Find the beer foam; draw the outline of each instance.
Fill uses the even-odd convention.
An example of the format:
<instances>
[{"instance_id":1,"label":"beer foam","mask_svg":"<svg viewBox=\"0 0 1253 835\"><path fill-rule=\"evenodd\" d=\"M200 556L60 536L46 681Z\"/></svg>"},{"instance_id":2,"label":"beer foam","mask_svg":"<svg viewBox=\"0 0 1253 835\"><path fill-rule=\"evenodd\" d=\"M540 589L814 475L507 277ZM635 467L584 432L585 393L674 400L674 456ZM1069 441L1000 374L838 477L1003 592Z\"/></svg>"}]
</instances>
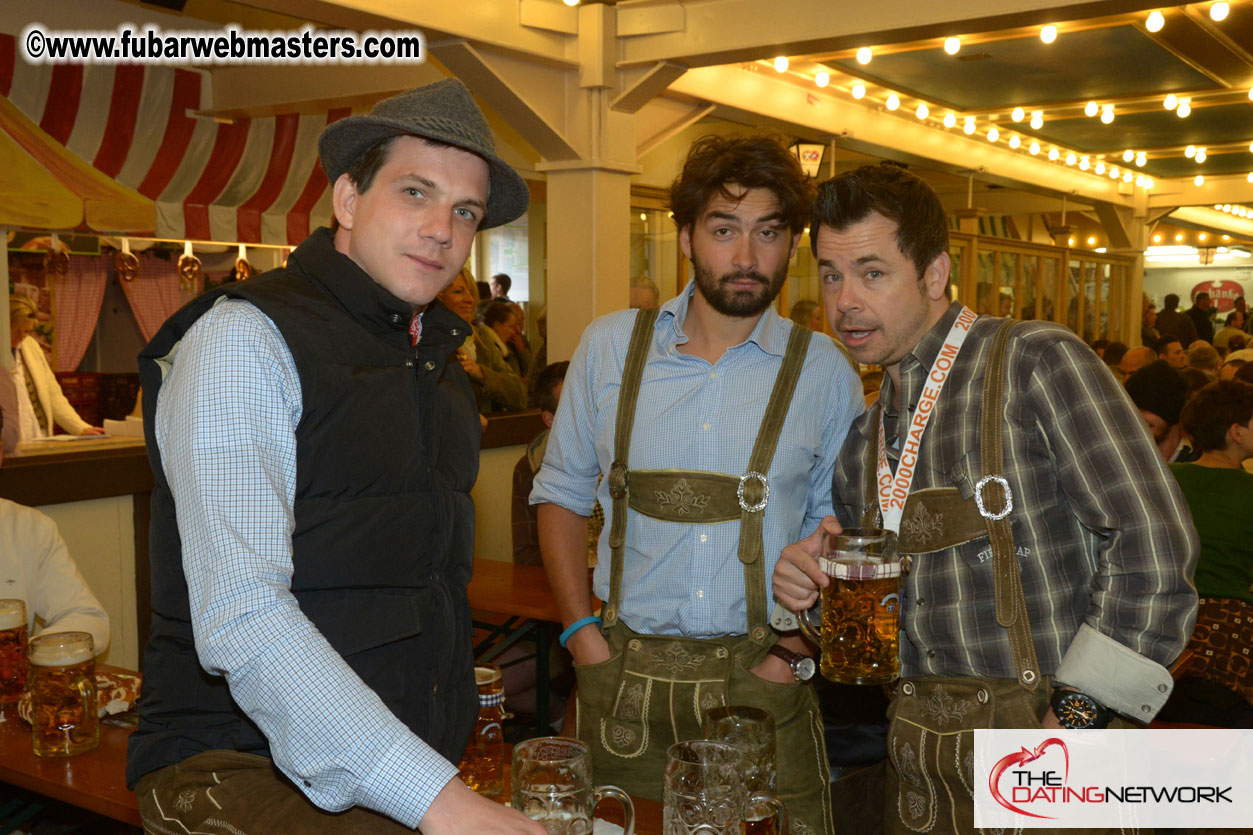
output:
<instances>
[{"instance_id":1,"label":"beer foam","mask_svg":"<svg viewBox=\"0 0 1253 835\"><path fill-rule=\"evenodd\" d=\"M27 621L23 602L19 600L2 600L0 604L0 629L9 629L27 625Z\"/></svg>"},{"instance_id":2,"label":"beer foam","mask_svg":"<svg viewBox=\"0 0 1253 835\"><path fill-rule=\"evenodd\" d=\"M502 673L498 667L490 666L475 666L475 672L476 686L482 686L497 681L502 677Z\"/></svg>"},{"instance_id":3,"label":"beer foam","mask_svg":"<svg viewBox=\"0 0 1253 835\"><path fill-rule=\"evenodd\" d=\"M28 654L30 663L37 666L69 666L92 660L94 656L94 646L88 633L53 633L32 639L29 644ZM80 639L86 637L86 642ZM69 636L81 636L75 638Z\"/></svg>"}]
</instances>

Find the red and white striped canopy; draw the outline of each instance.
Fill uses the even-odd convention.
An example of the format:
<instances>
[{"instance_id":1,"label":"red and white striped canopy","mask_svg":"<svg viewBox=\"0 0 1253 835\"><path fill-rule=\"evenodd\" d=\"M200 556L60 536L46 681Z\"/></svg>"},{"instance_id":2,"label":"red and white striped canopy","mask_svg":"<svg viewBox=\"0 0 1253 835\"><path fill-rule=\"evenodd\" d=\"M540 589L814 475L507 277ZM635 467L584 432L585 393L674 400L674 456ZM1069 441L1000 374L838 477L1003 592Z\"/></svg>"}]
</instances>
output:
<instances>
[{"instance_id":1,"label":"red and white striped canopy","mask_svg":"<svg viewBox=\"0 0 1253 835\"><path fill-rule=\"evenodd\" d=\"M199 71L160 66L31 65L17 57L14 36L0 33L0 91L30 123L76 157L118 183L155 202L154 233L162 238L297 245L316 227L330 222L330 189L317 157L317 139L326 124L350 114L348 107L314 115L291 113L224 123L192 115L201 108L203 76Z\"/></svg>"}]
</instances>

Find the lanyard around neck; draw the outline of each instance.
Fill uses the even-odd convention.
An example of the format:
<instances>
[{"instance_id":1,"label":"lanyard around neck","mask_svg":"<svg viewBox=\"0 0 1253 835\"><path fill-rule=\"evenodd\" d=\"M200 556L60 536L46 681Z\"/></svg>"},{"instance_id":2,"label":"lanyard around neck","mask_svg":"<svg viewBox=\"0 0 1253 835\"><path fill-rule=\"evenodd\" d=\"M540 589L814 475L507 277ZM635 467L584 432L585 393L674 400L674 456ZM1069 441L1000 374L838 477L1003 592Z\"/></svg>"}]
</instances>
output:
<instances>
[{"instance_id":1,"label":"lanyard around neck","mask_svg":"<svg viewBox=\"0 0 1253 835\"><path fill-rule=\"evenodd\" d=\"M964 305L950 329L940 350L929 371L918 403L912 414L895 475L891 471L888 461L883 412L881 407L878 431L877 489L883 527L899 534L900 523L916 470L921 441L942 391L977 314Z\"/></svg>"}]
</instances>

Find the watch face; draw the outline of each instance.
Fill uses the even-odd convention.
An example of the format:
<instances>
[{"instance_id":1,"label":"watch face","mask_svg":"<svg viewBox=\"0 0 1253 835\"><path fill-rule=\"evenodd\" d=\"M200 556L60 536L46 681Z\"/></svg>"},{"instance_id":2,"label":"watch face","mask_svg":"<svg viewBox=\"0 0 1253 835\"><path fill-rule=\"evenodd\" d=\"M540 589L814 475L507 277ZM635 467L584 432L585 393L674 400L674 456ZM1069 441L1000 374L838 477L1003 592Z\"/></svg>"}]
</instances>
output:
<instances>
[{"instance_id":1,"label":"watch face","mask_svg":"<svg viewBox=\"0 0 1253 835\"><path fill-rule=\"evenodd\" d=\"M802 656L793 666L793 672L795 677L801 681L807 681L811 679L815 673L816 669L816 665L813 658L806 656Z\"/></svg>"},{"instance_id":2,"label":"watch face","mask_svg":"<svg viewBox=\"0 0 1253 835\"><path fill-rule=\"evenodd\" d=\"M1062 697L1055 706L1055 713L1060 724L1064 727L1070 729L1081 729L1093 727L1098 720L1100 709L1092 698L1081 693L1071 693Z\"/></svg>"}]
</instances>

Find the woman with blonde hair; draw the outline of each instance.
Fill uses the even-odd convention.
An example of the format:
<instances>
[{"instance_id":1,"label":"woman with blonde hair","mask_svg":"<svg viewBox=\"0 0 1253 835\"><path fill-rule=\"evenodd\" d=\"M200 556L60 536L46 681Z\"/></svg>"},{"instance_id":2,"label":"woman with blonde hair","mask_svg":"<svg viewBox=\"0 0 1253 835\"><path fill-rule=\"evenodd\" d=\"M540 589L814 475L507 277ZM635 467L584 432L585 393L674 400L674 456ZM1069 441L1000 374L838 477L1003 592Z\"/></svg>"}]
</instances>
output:
<instances>
[{"instance_id":1,"label":"woman with blonde hair","mask_svg":"<svg viewBox=\"0 0 1253 835\"><path fill-rule=\"evenodd\" d=\"M508 364L493 340L482 330L484 326L474 324L473 320L478 307L479 298L474 279L468 270L463 268L454 281L439 294L437 299L468 324L466 341L457 352L457 356L474 389L480 413L487 414L493 412L526 409L526 383Z\"/></svg>"}]
</instances>

